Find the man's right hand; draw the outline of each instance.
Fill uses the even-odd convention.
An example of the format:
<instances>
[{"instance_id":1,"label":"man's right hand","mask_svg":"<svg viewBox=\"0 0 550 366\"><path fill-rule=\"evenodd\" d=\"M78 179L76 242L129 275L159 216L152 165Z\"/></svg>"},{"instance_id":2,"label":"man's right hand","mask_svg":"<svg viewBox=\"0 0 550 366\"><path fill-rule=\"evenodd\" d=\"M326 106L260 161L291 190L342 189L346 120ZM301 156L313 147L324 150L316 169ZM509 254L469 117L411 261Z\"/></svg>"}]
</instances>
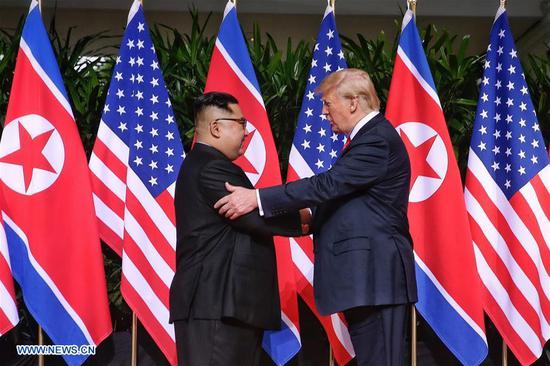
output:
<instances>
[{"instance_id":1,"label":"man's right hand","mask_svg":"<svg viewBox=\"0 0 550 366\"><path fill-rule=\"evenodd\" d=\"M255 190L237 186L234 186L226 182L225 184L226 188L231 194L223 197L215 203L214 208L218 210L219 214L229 219L234 220L252 211L258 207L257 199Z\"/></svg>"}]
</instances>

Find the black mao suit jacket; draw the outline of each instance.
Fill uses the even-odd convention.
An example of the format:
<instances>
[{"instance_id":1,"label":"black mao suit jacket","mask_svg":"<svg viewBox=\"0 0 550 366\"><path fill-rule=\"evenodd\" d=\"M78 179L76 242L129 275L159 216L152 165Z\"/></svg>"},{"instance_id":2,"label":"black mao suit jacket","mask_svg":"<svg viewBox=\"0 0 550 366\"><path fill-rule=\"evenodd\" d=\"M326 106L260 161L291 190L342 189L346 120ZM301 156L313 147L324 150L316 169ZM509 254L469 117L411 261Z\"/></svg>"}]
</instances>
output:
<instances>
[{"instance_id":1,"label":"black mao suit jacket","mask_svg":"<svg viewBox=\"0 0 550 366\"><path fill-rule=\"evenodd\" d=\"M316 303L321 314L329 314L360 306L399 304L415 302L417 298L412 246L407 217L408 196L410 177L410 165L405 146L394 128L382 114L378 114L361 128L331 169L324 173L280 186L260 190L260 198L265 217L273 217L302 207L314 207L313 228L315 259L314 290Z\"/></svg>"},{"instance_id":2,"label":"black mao suit jacket","mask_svg":"<svg viewBox=\"0 0 550 366\"><path fill-rule=\"evenodd\" d=\"M212 319L233 318L255 327L266 329L278 329L280 325L280 307L274 246L272 236L276 234L291 236L302 235L298 211L275 219L264 219L254 212L232 221L220 216L213 206L216 201L228 194L224 182L252 189L252 184L241 169L213 147L198 142L183 162L176 185L175 201L177 234L176 269L170 290L170 321L192 319Z\"/></svg>"}]
</instances>

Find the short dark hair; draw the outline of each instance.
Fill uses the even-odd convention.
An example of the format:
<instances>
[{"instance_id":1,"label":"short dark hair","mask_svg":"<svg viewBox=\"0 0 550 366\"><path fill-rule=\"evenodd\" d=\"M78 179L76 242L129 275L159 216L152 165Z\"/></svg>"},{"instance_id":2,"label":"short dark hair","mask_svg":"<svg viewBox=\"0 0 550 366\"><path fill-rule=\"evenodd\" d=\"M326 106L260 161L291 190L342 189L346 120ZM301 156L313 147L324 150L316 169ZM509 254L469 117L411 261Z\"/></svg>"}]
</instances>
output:
<instances>
[{"instance_id":1,"label":"short dark hair","mask_svg":"<svg viewBox=\"0 0 550 366\"><path fill-rule=\"evenodd\" d=\"M196 123L198 115L207 108L212 106L231 112L231 110L228 105L231 104L238 104L238 100L233 96L227 93L221 92L209 92L195 98L193 105L195 123Z\"/></svg>"}]
</instances>

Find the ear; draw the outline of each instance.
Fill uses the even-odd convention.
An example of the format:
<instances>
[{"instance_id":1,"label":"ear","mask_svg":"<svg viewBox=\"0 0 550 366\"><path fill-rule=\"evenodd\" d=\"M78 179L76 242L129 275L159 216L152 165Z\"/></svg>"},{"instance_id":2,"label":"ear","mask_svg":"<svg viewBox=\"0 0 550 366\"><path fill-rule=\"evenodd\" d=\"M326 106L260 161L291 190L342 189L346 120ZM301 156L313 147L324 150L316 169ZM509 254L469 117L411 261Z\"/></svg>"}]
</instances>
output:
<instances>
[{"instance_id":1,"label":"ear","mask_svg":"<svg viewBox=\"0 0 550 366\"><path fill-rule=\"evenodd\" d=\"M350 113L355 113L357 111L358 107L359 101L357 97L354 97L349 99L350 101Z\"/></svg>"},{"instance_id":2,"label":"ear","mask_svg":"<svg viewBox=\"0 0 550 366\"><path fill-rule=\"evenodd\" d=\"M221 134L220 126L217 121L213 121L215 122L210 123L209 127L211 135L216 138L220 138Z\"/></svg>"}]
</instances>

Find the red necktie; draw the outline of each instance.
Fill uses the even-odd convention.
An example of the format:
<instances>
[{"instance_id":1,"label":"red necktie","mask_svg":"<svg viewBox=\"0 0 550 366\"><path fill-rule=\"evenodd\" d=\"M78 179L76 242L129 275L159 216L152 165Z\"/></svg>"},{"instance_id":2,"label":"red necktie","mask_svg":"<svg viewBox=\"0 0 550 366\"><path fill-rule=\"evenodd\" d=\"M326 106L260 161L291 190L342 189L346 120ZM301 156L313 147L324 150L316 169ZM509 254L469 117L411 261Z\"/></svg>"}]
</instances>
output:
<instances>
[{"instance_id":1,"label":"red necktie","mask_svg":"<svg viewBox=\"0 0 550 366\"><path fill-rule=\"evenodd\" d=\"M352 140L348 137L347 136L346 141L342 149L343 152L349 145L351 141Z\"/></svg>"}]
</instances>

